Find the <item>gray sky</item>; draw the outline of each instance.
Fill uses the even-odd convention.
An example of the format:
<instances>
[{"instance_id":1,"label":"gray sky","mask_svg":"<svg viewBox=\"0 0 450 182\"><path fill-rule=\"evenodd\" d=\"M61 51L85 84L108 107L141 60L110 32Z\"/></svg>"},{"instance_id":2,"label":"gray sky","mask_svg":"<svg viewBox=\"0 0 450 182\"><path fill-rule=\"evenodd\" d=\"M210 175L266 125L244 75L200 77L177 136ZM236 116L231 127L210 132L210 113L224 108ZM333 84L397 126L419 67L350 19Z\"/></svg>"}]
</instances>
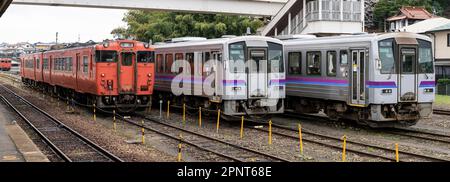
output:
<instances>
[{"instance_id":1,"label":"gray sky","mask_svg":"<svg viewBox=\"0 0 450 182\"><path fill-rule=\"evenodd\" d=\"M121 26L125 27L127 25L122 20L126 10L105 9L87 8L61 7L41 6L11 5L0 19L0 42L16 43L17 42L51 42L55 41L55 34L59 31L59 42L77 42L79 33L81 42L85 42L89 40L100 41L113 37L110 33L112 29Z\"/></svg>"}]
</instances>

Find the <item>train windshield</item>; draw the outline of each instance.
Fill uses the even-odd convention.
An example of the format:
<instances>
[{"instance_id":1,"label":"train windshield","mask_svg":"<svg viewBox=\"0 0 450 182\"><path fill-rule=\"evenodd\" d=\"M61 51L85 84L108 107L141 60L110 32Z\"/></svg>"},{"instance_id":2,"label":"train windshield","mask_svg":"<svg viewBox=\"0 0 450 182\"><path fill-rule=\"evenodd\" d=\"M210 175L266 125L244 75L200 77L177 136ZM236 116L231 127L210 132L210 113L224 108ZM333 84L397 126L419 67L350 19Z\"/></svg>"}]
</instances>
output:
<instances>
[{"instance_id":1,"label":"train windshield","mask_svg":"<svg viewBox=\"0 0 450 182\"><path fill-rule=\"evenodd\" d=\"M97 50L96 53L96 62L117 62L118 56L117 52L115 51L101 51Z\"/></svg>"},{"instance_id":2,"label":"train windshield","mask_svg":"<svg viewBox=\"0 0 450 182\"><path fill-rule=\"evenodd\" d=\"M269 43L269 52L268 57L269 55L268 64L268 72L271 73L280 73L284 72L284 67L282 49L282 45L273 43Z\"/></svg>"},{"instance_id":3,"label":"train windshield","mask_svg":"<svg viewBox=\"0 0 450 182\"><path fill-rule=\"evenodd\" d=\"M419 44L419 73L433 73L434 71L433 67L432 48L431 42L426 41L422 40L418 40Z\"/></svg>"},{"instance_id":4,"label":"train windshield","mask_svg":"<svg viewBox=\"0 0 450 182\"><path fill-rule=\"evenodd\" d=\"M138 51L137 54L137 62L140 63L147 63L154 62L154 52L152 51Z\"/></svg>"},{"instance_id":5,"label":"train windshield","mask_svg":"<svg viewBox=\"0 0 450 182\"><path fill-rule=\"evenodd\" d=\"M243 42L238 42L240 43L235 43L230 45L229 50L229 69L231 73L244 73L245 71L245 43Z\"/></svg>"},{"instance_id":6,"label":"train windshield","mask_svg":"<svg viewBox=\"0 0 450 182\"><path fill-rule=\"evenodd\" d=\"M388 39L379 42L379 55L381 62L381 73L384 74L395 74L395 65L394 46L394 39Z\"/></svg>"}]
</instances>

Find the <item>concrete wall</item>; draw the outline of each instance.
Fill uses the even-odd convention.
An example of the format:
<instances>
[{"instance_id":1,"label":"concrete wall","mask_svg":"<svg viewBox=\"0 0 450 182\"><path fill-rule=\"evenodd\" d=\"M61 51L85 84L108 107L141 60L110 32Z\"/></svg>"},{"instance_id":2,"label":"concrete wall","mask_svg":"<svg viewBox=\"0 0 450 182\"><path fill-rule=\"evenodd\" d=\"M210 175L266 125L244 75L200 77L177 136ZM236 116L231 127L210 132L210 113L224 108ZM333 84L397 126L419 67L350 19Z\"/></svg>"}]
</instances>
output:
<instances>
[{"instance_id":1,"label":"concrete wall","mask_svg":"<svg viewBox=\"0 0 450 182\"><path fill-rule=\"evenodd\" d=\"M447 35L450 34L450 30L448 31L436 32L435 34L436 38L433 40L437 41L435 43L435 58L438 59L450 59L450 48L448 45L448 39Z\"/></svg>"},{"instance_id":2,"label":"concrete wall","mask_svg":"<svg viewBox=\"0 0 450 182\"><path fill-rule=\"evenodd\" d=\"M363 26L361 22L349 22L329 21L312 21L314 22L309 22L307 26L302 33L303 34L318 33L339 33L343 34L356 33L363 32Z\"/></svg>"}]
</instances>

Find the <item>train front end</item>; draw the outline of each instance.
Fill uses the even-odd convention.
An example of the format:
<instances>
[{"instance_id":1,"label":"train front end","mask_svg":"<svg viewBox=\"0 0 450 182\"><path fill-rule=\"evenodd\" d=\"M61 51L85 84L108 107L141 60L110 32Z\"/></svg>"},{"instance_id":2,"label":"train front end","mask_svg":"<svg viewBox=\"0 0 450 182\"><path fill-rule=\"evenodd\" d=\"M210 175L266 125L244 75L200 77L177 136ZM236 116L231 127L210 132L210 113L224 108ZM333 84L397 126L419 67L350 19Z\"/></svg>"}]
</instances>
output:
<instances>
[{"instance_id":1,"label":"train front end","mask_svg":"<svg viewBox=\"0 0 450 182\"><path fill-rule=\"evenodd\" d=\"M130 112L140 108L146 108L150 106L151 102L151 95L153 91L154 77L153 69L154 69L153 57L154 51L149 44L130 40L119 40L115 41L110 41L96 46L95 55L96 62L97 94L98 94L97 101L99 107L106 108L117 108L123 112Z\"/></svg>"},{"instance_id":2,"label":"train front end","mask_svg":"<svg viewBox=\"0 0 450 182\"><path fill-rule=\"evenodd\" d=\"M379 48L375 56L375 72L371 81L367 81L367 86L373 95L371 103L370 120L379 122L380 123L392 121L405 125L414 125L421 119L431 117L432 111L432 104L435 98L435 80L433 54L431 39L426 36L408 33L396 33L392 34L381 35L374 46Z\"/></svg>"},{"instance_id":3,"label":"train front end","mask_svg":"<svg viewBox=\"0 0 450 182\"><path fill-rule=\"evenodd\" d=\"M285 75L283 53L283 45L281 41L275 39L264 37L251 36L233 39L227 43L225 48L226 52L222 82L224 114L229 115L247 115L251 116L256 115L263 115L280 113L284 113L285 83Z\"/></svg>"}]
</instances>

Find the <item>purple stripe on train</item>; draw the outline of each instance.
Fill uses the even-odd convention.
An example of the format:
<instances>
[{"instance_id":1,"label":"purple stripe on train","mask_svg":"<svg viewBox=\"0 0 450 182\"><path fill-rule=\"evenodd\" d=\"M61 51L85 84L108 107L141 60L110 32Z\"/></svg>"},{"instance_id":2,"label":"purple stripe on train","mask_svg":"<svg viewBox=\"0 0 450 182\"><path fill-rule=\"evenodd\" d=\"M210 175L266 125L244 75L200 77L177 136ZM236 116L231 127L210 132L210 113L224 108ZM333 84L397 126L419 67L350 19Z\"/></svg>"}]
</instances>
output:
<instances>
[{"instance_id":1,"label":"purple stripe on train","mask_svg":"<svg viewBox=\"0 0 450 182\"><path fill-rule=\"evenodd\" d=\"M435 87L435 83L437 82L434 81L422 81L419 86L420 87Z\"/></svg>"},{"instance_id":2,"label":"purple stripe on train","mask_svg":"<svg viewBox=\"0 0 450 182\"><path fill-rule=\"evenodd\" d=\"M387 81L368 81L366 82L367 88L397 88L396 82L391 81L385 82Z\"/></svg>"},{"instance_id":3,"label":"purple stripe on train","mask_svg":"<svg viewBox=\"0 0 450 182\"><path fill-rule=\"evenodd\" d=\"M317 78L299 77L288 77L287 81L285 82L288 84L301 84L312 85L331 86L345 87L349 86L349 84L348 80L337 80L333 79Z\"/></svg>"}]
</instances>

